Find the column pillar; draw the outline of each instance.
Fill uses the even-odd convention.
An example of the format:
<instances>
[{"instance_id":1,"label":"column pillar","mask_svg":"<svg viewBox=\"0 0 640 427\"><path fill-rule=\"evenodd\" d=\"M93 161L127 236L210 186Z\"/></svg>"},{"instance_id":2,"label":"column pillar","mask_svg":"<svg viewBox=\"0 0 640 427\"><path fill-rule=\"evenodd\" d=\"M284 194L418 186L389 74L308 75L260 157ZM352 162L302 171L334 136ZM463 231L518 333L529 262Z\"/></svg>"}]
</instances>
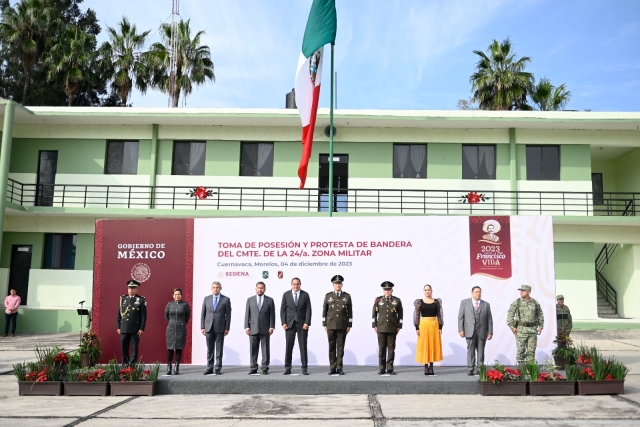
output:
<instances>
[{"instance_id":1,"label":"column pillar","mask_svg":"<svg viewBox=\"0 0 640 427\"><path fill-rule=\"evenodd\" d=\"M155 206L155 190L157 170L158 154L158 148L159 143L158 140L158 136L159 124L153 124L152 127L151 155L150 162L150 193L149 208L153 209Z\"/></svg>"},{"instance_id":2,"label":"column pillar","mask_svg":"<svg viewBox=\"0 0 640 427\"><path fill-rule=\"evenodd\" d=\"M0 255L1 257L3 235L4 223L5 218L6 198L11 152L13 130L15 110L15 102L8 100L5 105L4 112L4 119L1 144L0 149Z\"/></svg>"},{"instance_id":3,"label":"column pillar","mask_svg":"<svg viewBox=\"0 0 640 427\"><path fill-rule=\"evenodd\" d=\"M518 211L517 183L517 164L516 141L516 128L509 128L510 159L510 179L511 203L511 211L512 215L517 215Z\"/></svg>"}]
</instances>

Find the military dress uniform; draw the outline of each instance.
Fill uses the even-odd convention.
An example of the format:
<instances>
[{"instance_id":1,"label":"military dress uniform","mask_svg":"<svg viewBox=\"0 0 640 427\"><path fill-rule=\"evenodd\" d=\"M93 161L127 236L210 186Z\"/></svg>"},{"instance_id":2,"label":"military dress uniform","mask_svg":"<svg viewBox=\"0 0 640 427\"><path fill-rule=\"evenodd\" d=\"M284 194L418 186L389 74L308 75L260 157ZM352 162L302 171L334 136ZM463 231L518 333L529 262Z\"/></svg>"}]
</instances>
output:
<instances>
[{"instance_id":1,"label":"military dress uniform","mask_svg":"<svg viewBox=\"0 0 640 427\"><path fill-rule=\"evenodd\" d=\"M510 329L515 327L517 331L516 337L517 349L516 359L518 363L522 363L528 360L534 360L537 343L537 328L544 328L544 316L540 304L534 299L530 297L529 301L519 298L511 304L507 316L507 323ZM527 285L522 285L519 290L526 290L530 291L531 287Z\"/></svg>"},{"instance_id":2,"label":"military dress uniform","mask_svg":"<svg viewBox=\"0 0 640 427\"><path fill-rule=\"evenodd\" d=\"M556 305L557 329L558 335L569 335L572 330L572 317L568 306L558 303ZM562 299L563 301L564 299L563 295L558 295L556 299L558 300Z\"/></svg>"},{"instance_id":3,"label":"military dress uniform","mask_svg":"<svg viewBox=\"0 0 640 427\"><path fill-rule=\"evenodd\" d=\"M394 373L394 365L396 338L399 329L401 329L403 324L403 309L401 300L397 297L391 296L387 298L383 295L376 298L373 306L372 317L372 327L377 328L377 334L379 350L379 373L382 374L386 372L392 374ZM387 281L382 283L382 288L392 288L394 284Z\"/></svg>"},{"instance_id":4,"label":"military dress uniform","mask_svg":"<svg viewBox=\"0 0 640 427\"><path fill-rule=\"evenodd\" d=\"M324 299L322 316L323 326L327 328L329 348L330 374L338 373L343 376L343 360L347 329L352 327L353 314L351 297L347 292L341 291L333 291L326 294ZM337 275L332 278L332 283L343 282L343 276Z\"/></svg>"},{"instance_id":5,"label":"military dress uniform","mask_svg":"<svg viewBox=\"0 0 640 427\"><path fill-rule=\"evenodd\" d=\"M137 363L138 359L138 354L139 338L138 331L144 331L147 317L145 297L139 295L129 296L128 294L120 296L119 308L117 318L117 327L120 331L120 338L122 353L122 363L132 365ZM138 287L139 283L135 280L131 280L126 284L130 287ZM131 346L131 353L129 357L129 349Z\"/></svg>"}]
</instances>

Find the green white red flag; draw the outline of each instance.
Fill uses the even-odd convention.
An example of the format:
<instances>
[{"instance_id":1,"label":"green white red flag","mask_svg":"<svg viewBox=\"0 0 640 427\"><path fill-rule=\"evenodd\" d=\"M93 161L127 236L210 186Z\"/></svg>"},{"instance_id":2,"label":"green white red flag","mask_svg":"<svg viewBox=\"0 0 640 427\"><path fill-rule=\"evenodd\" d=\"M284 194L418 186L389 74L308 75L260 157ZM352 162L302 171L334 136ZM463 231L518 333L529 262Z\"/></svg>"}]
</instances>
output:
<instances>
[{"instance_id":1,"label":"green white red flag","mask_svg":"<svg viewBox=\"0 0 640 427\"><path fill-rule=\"evenodd\" d=\"M298 170L300 181L300 188L304 188L309 160L311 155L314 130L316 119L320 90L324 45L335 42L337 23L335 0L314 0L312 4L303 40L302 47L297 69L295 84L295 97L302 124L302 154Z\"/></svg>"}]
</instances>

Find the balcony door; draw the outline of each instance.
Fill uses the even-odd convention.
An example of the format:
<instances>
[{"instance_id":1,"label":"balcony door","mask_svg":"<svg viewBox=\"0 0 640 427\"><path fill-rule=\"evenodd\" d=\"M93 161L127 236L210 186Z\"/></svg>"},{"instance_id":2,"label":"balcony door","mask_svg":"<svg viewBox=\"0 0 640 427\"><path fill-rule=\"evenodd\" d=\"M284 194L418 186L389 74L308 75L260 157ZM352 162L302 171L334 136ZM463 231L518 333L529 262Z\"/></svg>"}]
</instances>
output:
<instances>
[{"instance_id":1,"label":"balcony door","mask_svg":"<svg viewBox=\"0 0 640 427\"><path fill-rule=\"evenodd\" d=\"M54 188L57 166L58 151L40 151L39 156L37 180L35 206L53 206L54 196Z\"/></svg>"},{"instance_id":2,"label":"balcony door","mask_svg":"<svg viewBox=\"0 0 640 427\"><path fill-rule=\"evenodd\" d=\"M9 289L15 289L18 295L21 299L21 305L27 305L28 291L28 287L32 256L32 245L12 245L11 259L10 263L9 280Z\"/></svg>"},{"instance_id":3,"label":"balcony door","mask_svg":"<svg viewBox=\"0 0 640 427\"><path fill-rule=\"evenodd\" d=\"M333 159L333 212L347 212L348 182L348 169L349 157L345 154L334 154ZM329 158L328 154L320 154L319 169L319 211L324 212L328 212L329 198Z\"/></svg>"}]
</instances>

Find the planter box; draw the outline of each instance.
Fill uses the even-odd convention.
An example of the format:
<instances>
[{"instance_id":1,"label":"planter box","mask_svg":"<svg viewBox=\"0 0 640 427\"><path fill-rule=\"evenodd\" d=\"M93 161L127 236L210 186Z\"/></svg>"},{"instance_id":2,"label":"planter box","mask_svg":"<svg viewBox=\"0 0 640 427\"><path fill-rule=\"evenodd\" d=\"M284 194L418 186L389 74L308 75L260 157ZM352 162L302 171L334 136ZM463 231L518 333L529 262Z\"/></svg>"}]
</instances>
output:
<instances>
[{"instance_id":1,"label":"planter box","mask_svg":"<svg viewBox=\"0 0 640 427\"><path fill-rule=\"evenodd\" d=\"M22 381L18 382L19 388L19 396L61 396L62 394L63 385L61 381L31 382L26 382Z\"/></svg>"},{"instance_id":2,"label":"planter box","mask_svg":"<svg viewBox=\"0 0 640 427\"><path fill-rule=\"evenodd\" d=\"M576 381L571 381L561 380L559 381L529 382L529 389L530 395L535 396L560 395L575 395Z\"/></svg>"},{"instance_id":3,"label":"planter box","mask_svg":"<svg viewBox=\"0 0 640 427\"><path fill-rule=\"evenodd\" d=\"M111 391L111 396L154 396L156 392L157 381L128 381L126 382L109 382Z\"/></svg>"},{"instance_id":4,"label":"planter box","mask_svg":"<svg viewBox=\"0 0 640 427\"><path fill-rule=\"evenodd\" d=\"M592 380L579 380L577 383L577 394L582 396L587 395L596 395L619 394L624 394L624 380L598 380L600 381Z\"/></svg>"},{"instance_id":5,"label":"planter box","mask_svg":"<svg viewBox=\"0 0 640 427\"><path fill-rule=\"evenodd\" d=\"M525 396L527 393L527 382L523 381L513 381L501 382L497 384L487 381L479 381L480 393L482 396L503 395Z\"/></svg>"},{"instance_id":6,"label":"planter box","mask_svg":"<svg viewBox=\"0 0 640 427\"><path fill-rule=\"evenodd\" d=\"M64 382L64 396L108 396L108 382Z\"/></svg>"}]
</instances>

